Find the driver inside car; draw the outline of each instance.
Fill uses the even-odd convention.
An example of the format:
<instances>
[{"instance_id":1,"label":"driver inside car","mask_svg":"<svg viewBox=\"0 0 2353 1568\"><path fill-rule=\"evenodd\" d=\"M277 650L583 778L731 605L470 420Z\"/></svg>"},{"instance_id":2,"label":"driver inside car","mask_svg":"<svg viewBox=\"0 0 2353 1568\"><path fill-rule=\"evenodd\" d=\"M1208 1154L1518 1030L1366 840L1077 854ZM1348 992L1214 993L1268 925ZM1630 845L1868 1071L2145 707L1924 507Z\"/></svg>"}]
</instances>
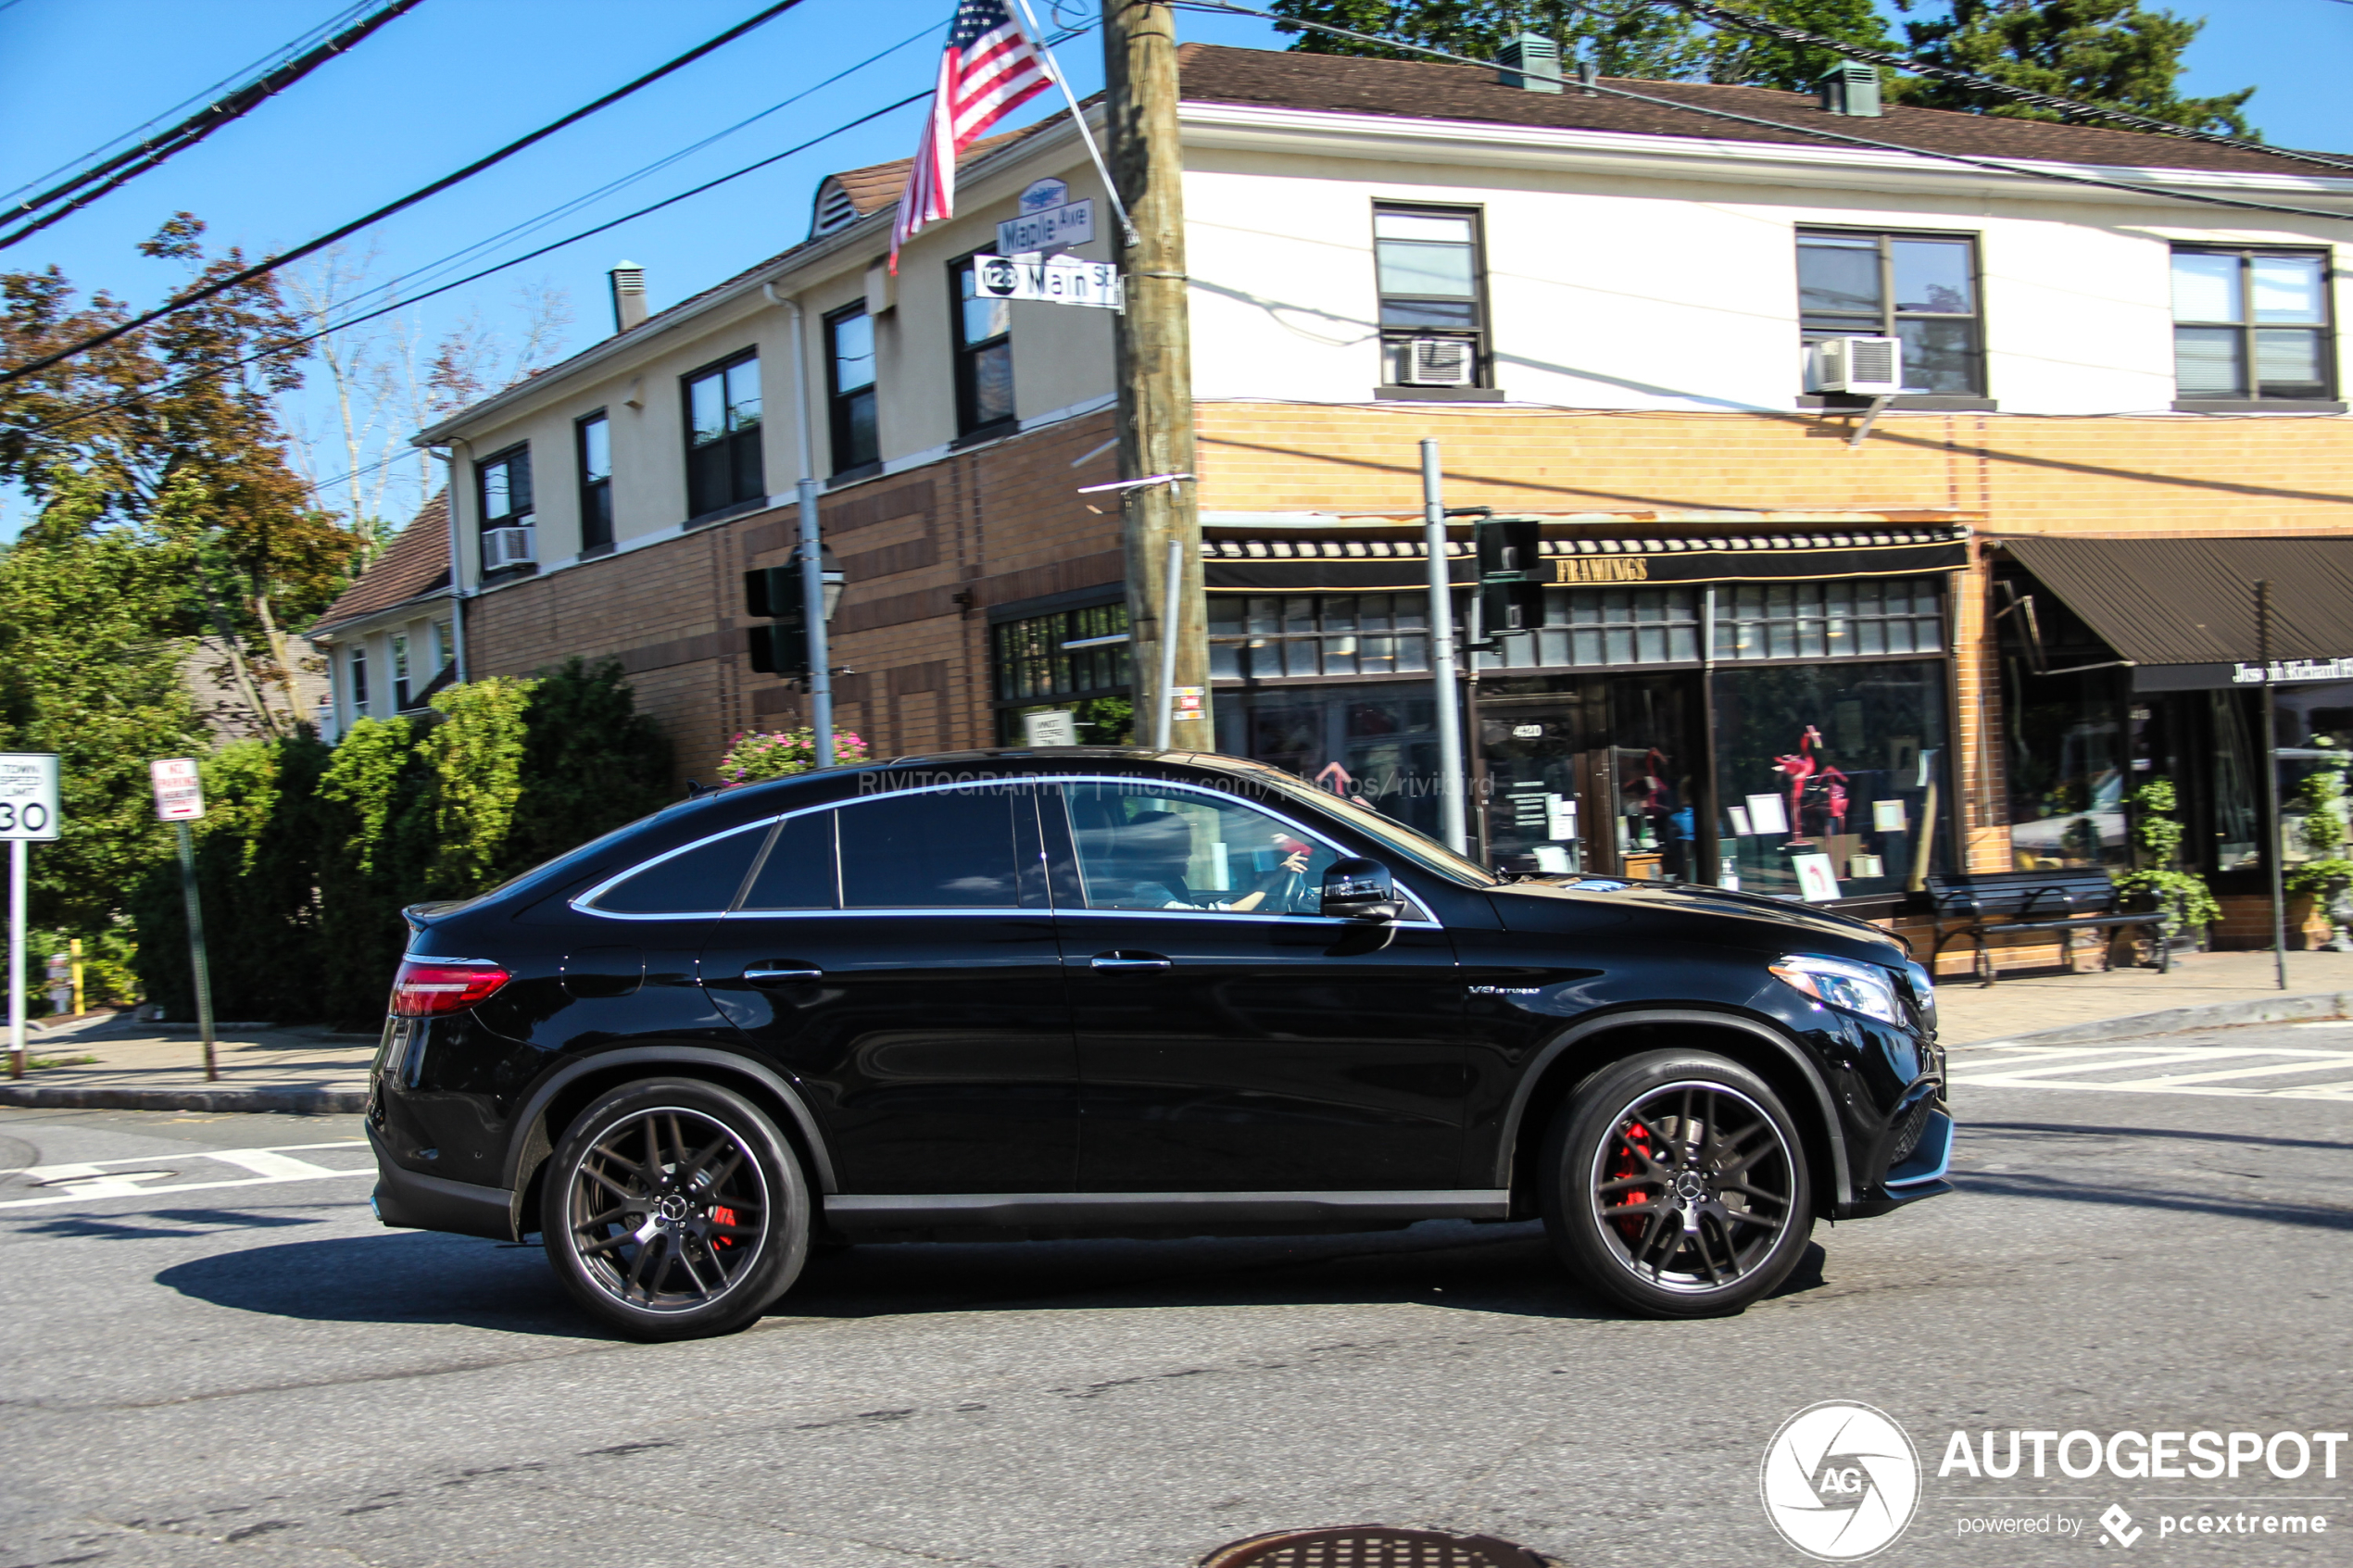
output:
<instances>
[{"instance_id":1,"label":"driver inside car","mask_svg":"<svg viewBox=\"0 0 2353 1568\"><path fill-rule=\"evenodd\" d=\"M1097 887L1091 899L1101 907L1144 909L1188 909L1240 912L1258 909L1273 891L1286 894L1277 908L1291 905L1308 866L1310 847L1278 833L1269 834L1269 847L1279 857L1273 870L1261 878L1259 886L1229 900L1190 888L1183 873L1195 858L1191 825L1176 811L1154 810L1141 813L1118 831L1109 885Z\"/></svg>"}]
</instances>

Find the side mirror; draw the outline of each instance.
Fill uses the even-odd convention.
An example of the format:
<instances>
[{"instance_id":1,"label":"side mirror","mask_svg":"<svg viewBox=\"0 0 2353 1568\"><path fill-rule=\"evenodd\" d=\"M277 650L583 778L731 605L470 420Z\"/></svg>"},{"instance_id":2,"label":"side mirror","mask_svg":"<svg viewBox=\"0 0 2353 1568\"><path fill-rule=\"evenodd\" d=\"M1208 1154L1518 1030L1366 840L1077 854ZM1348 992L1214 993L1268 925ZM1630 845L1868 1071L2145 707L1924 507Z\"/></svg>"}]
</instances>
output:
<instances>
[{"instance_id":1,"label":"side mirror","mask_svg":"<svg viewBox=\"0 0 2353 1568\"><path fill-rule=\"evenodd\" d=\"M1324 916L1378 922L1395 921L1403 913L1403 902L1396 890L1389 869L1379 861L1363 858L1344 858L1332 862L1323 872L1319 912Z\"/></svg>"}]
</instances>

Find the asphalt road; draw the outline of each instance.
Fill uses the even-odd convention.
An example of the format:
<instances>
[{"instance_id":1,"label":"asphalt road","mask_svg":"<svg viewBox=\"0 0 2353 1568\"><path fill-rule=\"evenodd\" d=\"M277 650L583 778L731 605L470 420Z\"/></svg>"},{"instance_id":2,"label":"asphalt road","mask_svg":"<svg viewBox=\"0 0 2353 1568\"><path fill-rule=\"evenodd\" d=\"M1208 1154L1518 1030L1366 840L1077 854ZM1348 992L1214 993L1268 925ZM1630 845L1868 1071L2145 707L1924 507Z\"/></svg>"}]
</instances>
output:
<instances>
[{"instance_id":1,"label":"asphalt road","mask_svg":"<svg viewBox=\"0 0 2353 1568\"><path fill-rule=\"evenodd\" d=\"M1786 1291L1732 1321L1672 1324L1615 1318L1566 1284L1535 1227L1448 1224L1339 1238L866 1247L823 1258L761 1326L727 1340L648 1348L585 1333L536 1250L379 1228L368 1216L361 1149L355 1119L0 1110L0 1564L125 1564L876 1565L939 1562L1177 1568L1221 1543L1271 1528L1377 1520L1504 1536L1573 1564L1799 1564L1759 1501L1759 1461L1784 1419L1820 1400L1868 1402L1906 1428L1923 1465L1918 1513L1880 1562L2043 1563L2110 1549L2096 1516L2123 1507L2138 1557L2259 1564L2353 1561L2353 1444L2291 1481L2251 1462L2235 1480L1940 1476L1952 1431L2016 1430L2344 1431L2352 1428L2353 1026L2237 1030L2074 1052L1957 1051L1961 1192L1881 1221L1817 1229L1818 1250ZM2226 1513L2322 1515L2324 1536L2160 1535L2160 1519ZM2004 1518L2047 1524L2050 1534L1961 1534Z\"/></svg>"}]
</instances>

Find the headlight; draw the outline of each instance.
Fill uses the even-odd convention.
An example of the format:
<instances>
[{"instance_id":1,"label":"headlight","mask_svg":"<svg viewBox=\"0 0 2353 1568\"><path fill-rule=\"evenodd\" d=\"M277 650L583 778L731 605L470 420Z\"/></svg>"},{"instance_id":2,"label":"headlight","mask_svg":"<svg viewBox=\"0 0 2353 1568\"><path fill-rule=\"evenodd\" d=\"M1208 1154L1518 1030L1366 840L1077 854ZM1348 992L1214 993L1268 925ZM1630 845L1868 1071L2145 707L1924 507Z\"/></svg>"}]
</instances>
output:
<instances>
[{"instance_id":1,"label":"headlight","mask_svg":"<svg viewBox=\"0 0 2353 1568\"><path fill-rule=\"evenodd\" d=\"M1888 975L1869 966L1830 957L1792 954L1770 965L1771 973L1818 1002L1843 1009L1895 1025L1905 1022Z\"/></svg>"}]
</instances>

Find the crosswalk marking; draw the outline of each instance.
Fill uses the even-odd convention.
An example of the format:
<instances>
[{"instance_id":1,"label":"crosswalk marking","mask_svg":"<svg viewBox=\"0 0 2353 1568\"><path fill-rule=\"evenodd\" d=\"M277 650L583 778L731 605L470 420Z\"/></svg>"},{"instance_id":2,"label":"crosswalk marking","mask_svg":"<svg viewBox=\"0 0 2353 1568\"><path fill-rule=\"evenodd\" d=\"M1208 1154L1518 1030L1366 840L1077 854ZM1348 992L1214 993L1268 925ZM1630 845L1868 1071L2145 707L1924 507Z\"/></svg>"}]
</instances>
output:
<instances>
[{"instance_id":1,"label":"crosswalk marking","mask_svg":"<svg viewBox=\"0 0 2353 1568\"><path fill-rule=\"evenodd\" d=\"M373 1163L355 1168L335 1168L295 1157L296 1153L365 1148L364 1139L241 1149L195 1149L95 1162L69 1162L0 1172L0 1177L19 1177L42 1191L41 1196L0 1199L0 1210L49 1206L130 1196L168 1195L215 1189L374 1174ZM176 1179L184 1174L206 1174L223 1166L246 1174L190 1181ZM201 1161L217 1161L208 1168Z\"/></svg>"},{"instance_id":2,"label":"crosswalk marking","mask_svg":"<svg viewBox=\"0 0 2353 1568\"><path fill-rule=\"evenodd\" d=\"M2090 1092L2195 1095L2220 1098L2260 1098L2346 1101L2353 1098L2353 1051L2296 1047L2258 1046L2181 1046L2034 1047L2001 1042L1981 1047L1956 1048L1951 1057L1951 1079L1957 1086L2017 1087ZM2246 1080L2301 1077L2315 1080L2260 1085ZM2118 1073L2138 1073L2142 1075L2119 1078Z\"/></svg>"}]
</instances>

